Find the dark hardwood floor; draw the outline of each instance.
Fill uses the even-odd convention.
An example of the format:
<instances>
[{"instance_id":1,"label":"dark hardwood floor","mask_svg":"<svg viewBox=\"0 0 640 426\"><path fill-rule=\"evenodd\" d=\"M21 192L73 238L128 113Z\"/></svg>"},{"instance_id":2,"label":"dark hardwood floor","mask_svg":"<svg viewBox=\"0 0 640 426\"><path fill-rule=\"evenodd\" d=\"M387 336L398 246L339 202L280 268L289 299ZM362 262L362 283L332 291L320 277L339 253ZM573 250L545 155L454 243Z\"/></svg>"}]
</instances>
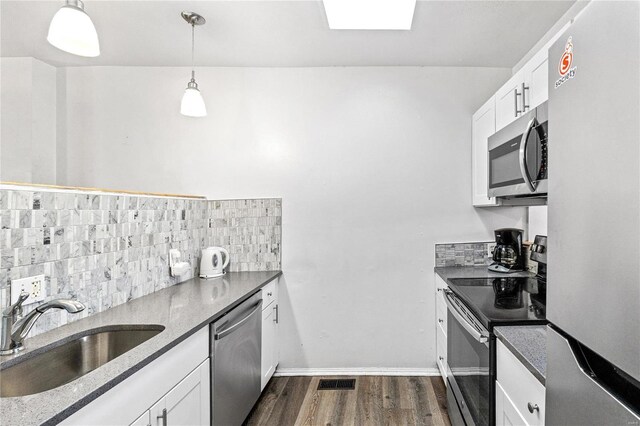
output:
<instances>
[{"instance_id":1,"label":"dark hardwood floor","mask_svg":"<svg viewBox=\"0 0 640 426\"><path fill-rule=\"evenodd\" d=\"M319 379L334 377L275 377L270 381L262 395L245 422L246 426L259 425L287 426L292 425L330 425L334 426L347 425L418 425L449 426L450 423L446 408L446 389L441 377L356 376L355 390L317 390Z\"/></svg>"}]
</instances>

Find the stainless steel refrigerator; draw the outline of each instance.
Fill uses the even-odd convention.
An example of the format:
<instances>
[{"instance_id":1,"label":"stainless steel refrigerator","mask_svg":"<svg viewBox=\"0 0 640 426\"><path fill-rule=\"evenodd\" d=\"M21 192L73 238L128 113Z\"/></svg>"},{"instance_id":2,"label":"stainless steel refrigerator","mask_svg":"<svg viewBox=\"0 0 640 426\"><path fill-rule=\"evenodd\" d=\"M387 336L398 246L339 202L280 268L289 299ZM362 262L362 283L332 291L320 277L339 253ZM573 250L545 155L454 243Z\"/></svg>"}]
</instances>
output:
<instances>
[{"instance_id":1,"label":"stainless steel refrigerator","mask_svg":"<svg viewBox=\"0 0 640 426\"><path fill-rule=\"evenodd\" d=\"M546 425L640 425L640 65L640 3L636 1L613 2L593 0L549 51L549 174L548 207L549 221L547 315L549 321L547 349L548 361L546 384Z\"/></svg>"}]
</instances>

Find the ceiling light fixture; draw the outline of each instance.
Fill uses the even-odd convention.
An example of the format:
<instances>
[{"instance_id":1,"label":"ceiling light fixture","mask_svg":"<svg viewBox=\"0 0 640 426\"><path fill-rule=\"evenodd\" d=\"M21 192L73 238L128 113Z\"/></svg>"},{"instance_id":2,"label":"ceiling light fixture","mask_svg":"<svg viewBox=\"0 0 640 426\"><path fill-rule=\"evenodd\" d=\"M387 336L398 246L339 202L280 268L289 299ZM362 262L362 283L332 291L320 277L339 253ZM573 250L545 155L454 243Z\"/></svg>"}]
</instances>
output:
<instances>
[{"instance_id":1,"label":"ceiling light fixture","mask_svg":"<svg viewBox=\"0 0 640 426\"><path fill-rule=\"evenodd\" d=\"M57 12L51 20L47 37L47 41L56 48L75 55L87 57L96 57L100 55L100 50L98 36L94 25L91 19L84 9L84 3L80 0L66 0L66 4L61 8Z\"/></svg>"},{"instance_id":2,"label":"ceiling light fixture","mask_svg":"<svg viewBox=\"0 0 640 426\"><path fill-rule=\"evenodd\" d=\"M412 23L416 2L416 0L323 0L323 2L330 29L375 30L410 30Z\"/></svg>"},{"instance_id":3,"label":"ceiling light fixture","mask_svg":"<svg viewBox=\"0 0 640 426\"><path fill-rule=\"evenodd\" d=\"M203 117L207 115L205 103L201 93L195 80L194 61L194 50L195 42L194 33L196 25L204 25L206 21L202 16L194 12L185 12L181 12L181 16L192 26L192 64L191 79L188 84L181 101L181 114L186 116L195 117Z\"/></svg>"}]
</instances>

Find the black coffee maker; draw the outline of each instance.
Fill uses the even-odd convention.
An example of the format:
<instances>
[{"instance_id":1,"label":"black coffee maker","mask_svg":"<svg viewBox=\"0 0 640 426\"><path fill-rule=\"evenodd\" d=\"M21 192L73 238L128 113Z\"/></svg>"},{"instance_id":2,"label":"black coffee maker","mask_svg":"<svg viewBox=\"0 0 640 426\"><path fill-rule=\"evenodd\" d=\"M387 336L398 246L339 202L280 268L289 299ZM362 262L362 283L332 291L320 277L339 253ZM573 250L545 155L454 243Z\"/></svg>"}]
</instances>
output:
<instances>
[{"instance_id":1,"label":"black coffee maker","mask_svg":"<svg viewBox=\"0 0 640 426\"><path fill-rule=\"evenodd\" d=\"M493 253L493 262L488 269L495 272L508 273L516 272L524 270L524 253L522 245L523 230L512 228L502 228L494 231L495 234L496 246Z\"/></svg>"}]
</instances>

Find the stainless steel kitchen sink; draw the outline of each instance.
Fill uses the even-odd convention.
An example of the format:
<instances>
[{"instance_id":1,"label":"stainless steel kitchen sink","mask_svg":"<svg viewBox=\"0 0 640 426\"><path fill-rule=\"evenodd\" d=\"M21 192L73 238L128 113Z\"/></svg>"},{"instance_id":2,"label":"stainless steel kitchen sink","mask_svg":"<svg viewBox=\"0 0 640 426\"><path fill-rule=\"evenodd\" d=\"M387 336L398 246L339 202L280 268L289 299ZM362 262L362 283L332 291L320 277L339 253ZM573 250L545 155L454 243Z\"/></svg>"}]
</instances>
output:
<instances>
[{"instance_id":1,"label":"stainless steel kitchen sink","mask_svg":"<svg viewBox=\"0 0 640 426\"><path fill-rule=\"evenodd\" d=\"M69 341L33 356L26 355L25 360L9 366L0 370L0 397L13 397L29 395L53 389L70 382L107 363L160 333L164 330L164 326L158 325L123 325L91 330L77 336Z\"/></svg>"}]
</instances>

